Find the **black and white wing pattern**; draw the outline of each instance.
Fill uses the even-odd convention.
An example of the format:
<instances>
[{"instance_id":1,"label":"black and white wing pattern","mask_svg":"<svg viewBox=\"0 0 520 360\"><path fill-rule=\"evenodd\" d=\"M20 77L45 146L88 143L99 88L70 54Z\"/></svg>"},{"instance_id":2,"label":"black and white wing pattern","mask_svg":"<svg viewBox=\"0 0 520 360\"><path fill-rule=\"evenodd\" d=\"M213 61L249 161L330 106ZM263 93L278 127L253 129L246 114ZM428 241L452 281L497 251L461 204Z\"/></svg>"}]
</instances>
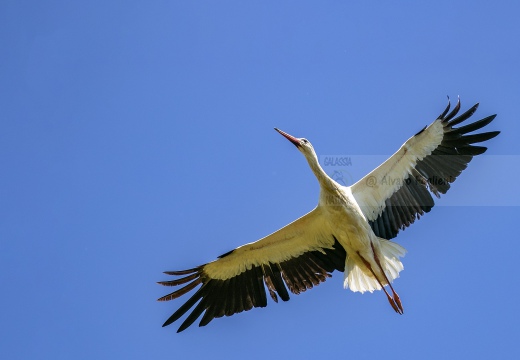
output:
<instances>
[{"instance_id":1,"label":"black and white wing pattern","mask_svg":"<svg viewBox=\"0 0 520 360\"><path fill-rule=\"evenodd\" d=\"M344 271L346 256L345 251L332 234L322 214L321 207L317 208L274 233L258 241L241 246L221 256L215 261L185 271L168 271L164 274L185 277L158 283L167 286L185 285L174 292L160 298L159 301L173 300L200 286L196 292L165 322L163 327L173 323L185 314L190 312L177 331L183 331L203 314L199 326L205 326L214 318L231 315L257 307L265 307L267 303L266 287L273 301L278 302L278 296L284 301L290 300L286 285L292 293L298 294L326 280L334 270Z\"/></svg>"},{"instance_id":2,"label":"black and white wing pattern","mask_svg":"<svg viewBox=\"0 0 520 360\"><path fill-rule=\"evenodd\" d=\"M450 113L450 103L439 117L431 124L406 141L397 152L382 164L351 187L352 193L376 235L386 239L392 239L398 234L399 230L407 227L423 214L430 211L434 204L432 193L437 197L447 192L454 181L467 166L474 156L484 153L488 148L474 145L491 139L498 135L499 131L469 134L488 125L497 115L492 115L472 123L457 127L471 117L477 109L478 103L459 116L460 99Z\"/></svg>"}]
</instances>

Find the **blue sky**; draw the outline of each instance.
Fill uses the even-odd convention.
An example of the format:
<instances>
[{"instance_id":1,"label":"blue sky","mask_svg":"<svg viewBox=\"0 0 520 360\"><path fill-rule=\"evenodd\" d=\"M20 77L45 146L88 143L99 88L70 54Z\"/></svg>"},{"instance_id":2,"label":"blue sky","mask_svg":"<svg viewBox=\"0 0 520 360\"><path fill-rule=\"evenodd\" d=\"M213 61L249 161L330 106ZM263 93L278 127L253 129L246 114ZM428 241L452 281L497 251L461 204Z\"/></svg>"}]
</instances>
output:
<instances>
[{"instance_id":1,"label":"blue sky","mask_svg":"<svg viewBox=\"0 0 520 360\"><path fill-rule=\"evenodd\" d=\"M92 359L207 358L308 358L329 356L367 359L384 356L390 359L485 358L519 356L520 319L517 256L520 250L516 225L519 217L518 104L520 93L519 5L512 1L360 2L320 1L204 1L110 2L2 1L0 7L0 154L0 355L4 358ZM311 210L317 203L318 185L302 156L273 127L310 139L319 155L351 156L350 176L359 177L378 163L369 162L392 154L403 142L442 112L447 97L461 96L463 108L482 103L474 119L498 113L489 130L502 130L502 135L490 141L488 155L475 159L433 211L398 236L397 241L408 249L401 277L394 283L406 309L403 317L394 313L381 292L363 295L343 290L340 272L313 290L281 303L226 318L176 334L177 325L161 329L161 324L183 301L160 303L154 301L169 290L154 283L166 279L162 271L189 268L211 260L234 247L258 239Z\"/></svg>"}]
</instances>

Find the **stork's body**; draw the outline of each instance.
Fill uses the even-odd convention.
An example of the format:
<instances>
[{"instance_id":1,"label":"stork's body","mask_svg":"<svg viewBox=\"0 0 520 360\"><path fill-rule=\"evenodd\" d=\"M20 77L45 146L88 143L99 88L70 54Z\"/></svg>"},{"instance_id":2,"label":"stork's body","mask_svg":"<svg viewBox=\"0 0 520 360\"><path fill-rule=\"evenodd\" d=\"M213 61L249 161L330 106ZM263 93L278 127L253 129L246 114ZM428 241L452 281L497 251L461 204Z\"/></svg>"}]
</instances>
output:
<instances>
[{"instance_id":1,"label":"stork's body","mask_svg":"<svg viewBox=\"0 0 520 360\"><path fill-rule=\"evenodd\" d=\"M203 314L199 327L208 324L213 318L232 315L256 307L267 306L266 287L273 301L290 300L286 285L292 293L298 294L324 281L336 270L345 272L344 287L361 292L383 289L393 309L402 315L403 305L392 284L403 268L400 258L405 254L404 248L392 241L400 230L408 226L425 213L429 212L434 204L431 193L438 197L447 192L451 184L475 155L483 153L487 148L472 144L486 141L498 135L498 131L466 135L487 125L494 119L494 115L461 127L454 127L469 118L476 111L477 105L455 118L461 106L459 101L456 107L448 114L450 106L431 124L406 141L400 149L386 161L352 186L346 187L339 184L327 175L321 167L312 145L305 138L296 138L280 130L276 130L294 144L305 157L320 185L319 201L315 209L281 229L255 242L246 244L220 256L217 260L188 270L164 272L170 275L188 275L179 279L159 283L168 286L185 286L159 299L165 301L177 298L202 285L162 326L171 324L195 306L178 331L184 330Z\"/></svg>"},{"instance_id":2,"label":"stork's body","mask_svg":"<svg viewBox=\"0 0 520 360\"><path fill-rule=\"evenodd\" d=\"M320 165L312 145L307 140L302 141L278 129L275 129L299 148L303 153L320 184L320 193L318 206L315 211L321 212L322 216L326 221L324 228L328 230L345 250L347 255L345 266L345 288L349 287L354 291L372 291L378 289L383 289L391 305L397 313L403 314L403 309L399 297L391 285L391 281L395 279L404 267L398 258L406 253L400 245L394 243L390 244L385 239L383 244L373 231L352 193L351 187L346 187L339 184L327 175ZM383 286L389 285L393 294L391 297Z\"/></svg>"}]
</instances>

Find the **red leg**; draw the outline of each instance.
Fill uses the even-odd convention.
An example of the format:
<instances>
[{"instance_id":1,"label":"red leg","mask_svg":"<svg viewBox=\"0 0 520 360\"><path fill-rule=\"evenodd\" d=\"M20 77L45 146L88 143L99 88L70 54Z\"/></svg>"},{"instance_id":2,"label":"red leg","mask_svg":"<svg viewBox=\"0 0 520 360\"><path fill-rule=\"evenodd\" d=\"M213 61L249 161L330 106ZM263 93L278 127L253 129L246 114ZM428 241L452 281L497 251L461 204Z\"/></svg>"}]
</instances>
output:
<instances>
[{"instance_id":1,"label":"red leg","mask_svg":"<svg viewBox=\"0 0 520 360\"><path fill-rule=\"evenodd\" d=\"M400 300L396 300L390 296L386 289L381 282L373 270L369 262L362 257L359 252L357 252L367 268L369 269L379 284L386 295L389 302L392 307L397 313L401 314L403 313L402 306L400 306ZM393 293L394 295L398 295L394 292ZM399 299L398 296L397 299ZM386 274L385 277L386 279Z\"/></svg>"},{"instance_id":2,"label":"red leg","mask_svg":"<svg viewBox=\"0 0 520 360\"><path fill-rule=\"evenodd\" d=\"M398 313L403 314L404 310L398 294L396 293L391 284L383 269L379 259L375 251L373 244L371 242L371 245L375 260L381 271L385 279L391 290L393 295L393 299L398 307L400 311L398 311Z\"/></svg>"}]
</instances>

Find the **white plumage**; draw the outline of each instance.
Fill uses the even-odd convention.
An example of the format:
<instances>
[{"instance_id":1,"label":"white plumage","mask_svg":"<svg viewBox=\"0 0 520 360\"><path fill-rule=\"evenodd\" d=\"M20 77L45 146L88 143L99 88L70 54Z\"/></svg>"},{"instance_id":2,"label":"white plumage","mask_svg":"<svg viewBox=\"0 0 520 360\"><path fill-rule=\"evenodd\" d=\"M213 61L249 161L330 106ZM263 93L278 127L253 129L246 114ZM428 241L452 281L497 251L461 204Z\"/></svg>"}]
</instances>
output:
<instances>
[{"instance_id":1,"label":"white plumage","mask_svg":"<svg viewBox=\"0 0 520 360\"><path fill-rule=\"evenodd\" d=\"M400 259L406 253L405 249L391 240L403 229L432 208L434 203L431 193L438 197L447 192L451 184L475 155L483 153L487 148L472 144L486 141L498 135L498 131L468 134L487 125L494 119L494 115L461 127L454 127L466 120L476 111L478 104L456 118L460 106L460 100L448 115L450 106L431 124L406 141L400 149L381 165L350 187L340 185L325 173L310 142L303 138L296 138L280 130L276 130L294 144L305 157L320 185L319 201L315 209L281 229L257 241L243 245L221 256L216 260L189 270L164 272L169 275L185 277L159 283L166 286L185 286L159 299L165 301L177 298L202 285L162 326L167 326L192 309L178 330L183 331L202 315L199 326L207 325L212 319L249 310L253 307L265 307L267 303L266 288L273 300L289 300L289 291L298 294L326 280L334 270L345 271L344 287L359 292L383 290L392 308L398 313L403 314L402 302L391 284L403 269Z\"/></svg>"}]
</instances>

